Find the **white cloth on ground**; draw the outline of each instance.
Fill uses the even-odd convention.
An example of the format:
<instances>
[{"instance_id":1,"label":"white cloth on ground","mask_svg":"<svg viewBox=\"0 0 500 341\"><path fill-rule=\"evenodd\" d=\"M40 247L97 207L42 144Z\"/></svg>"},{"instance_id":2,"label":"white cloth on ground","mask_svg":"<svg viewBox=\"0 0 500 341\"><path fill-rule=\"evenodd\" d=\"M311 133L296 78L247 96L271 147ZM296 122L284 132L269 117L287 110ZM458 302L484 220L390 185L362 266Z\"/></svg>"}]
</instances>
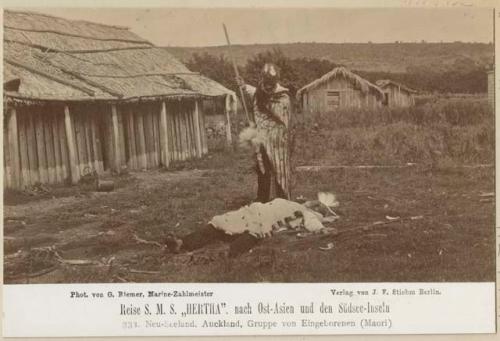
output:
<instances>
[{"instance_id":1,"label":"white cloth on ground","mask_svg":"<svg viewBox=\"0 0 500 341\"><path fill-rule=\"evenodd\" d=\"M303 219L303 224L306 229L312 232L318 231L324 227L321 221L322 215L298 203L284 199L278 198L270 202L266 203L253 203L243 207L235 211L228 212L214 217L209 223L216 228L222 230L226 233L231 235L243 233L247 231L252 235L259 237L263 237L270 236L278 227L285 227L292 228L288 221L299 219ZM297 218L295 212L300 212L302 217Z\"/></svg>"}]
</instances>

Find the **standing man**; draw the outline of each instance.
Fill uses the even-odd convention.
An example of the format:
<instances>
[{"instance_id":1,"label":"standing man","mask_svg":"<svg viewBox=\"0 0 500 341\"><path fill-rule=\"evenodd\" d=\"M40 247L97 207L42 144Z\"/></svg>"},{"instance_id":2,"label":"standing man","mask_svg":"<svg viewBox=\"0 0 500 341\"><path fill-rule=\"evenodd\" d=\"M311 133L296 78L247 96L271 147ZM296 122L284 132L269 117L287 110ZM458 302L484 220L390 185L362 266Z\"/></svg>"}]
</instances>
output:
<instances>
[{"instance_id":1,"label":"standing man","mask_svg":"<svg viewBox=\"0 0 500 341\"><path fill-rule=\"evenodd\" d=\"M229 256L236 256L248 250L258 243L262 236L272 234L273 226L281 222L303 216L301 212L301 205L290 201L290 171L289 148L289 129L291 109L291 102L288 90L279 84L279 70L275 65L267 63L262 69L258 88L245 84L241 78L237 79L238 84L243 90L245 97L251 98L250 127L251 135L248 139L256 146L257 173L258 179L257 202L244 207L237 211L230 212L216 217L206 226L181 238L172 235L168 235L165 242L169 250L175 252L195 250L208 244L219 240L231 242ZM271 202L274 198L280 198L288 200L277 199ZM264 205L260 203L269 203Z\"/></svg>"},{"instance_id":2,"label":"standing man","mask_svg":"<svg viewBox=\"0 0 500 341\"><path fill-rule=\"evenodd\" d=\"M279 70L274 64L266 63L261 72L260 82L256 88L246 84L241 78L237 80L238 84L251 99L252 106L251 125L255 128L259 143L259 147L256 153L258 182L257 201L264 203L276 198L290 199L290 179L289 140L289 129L291 110L290 92L279 84Z\"/></svg>"}]
</instances>

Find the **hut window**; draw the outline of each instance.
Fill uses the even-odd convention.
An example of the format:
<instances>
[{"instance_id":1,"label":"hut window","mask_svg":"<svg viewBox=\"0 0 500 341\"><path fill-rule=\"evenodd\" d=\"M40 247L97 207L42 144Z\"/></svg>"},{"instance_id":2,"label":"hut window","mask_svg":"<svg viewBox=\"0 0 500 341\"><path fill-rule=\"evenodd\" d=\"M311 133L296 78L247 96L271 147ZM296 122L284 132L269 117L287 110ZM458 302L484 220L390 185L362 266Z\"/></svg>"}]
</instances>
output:
<instances>
[{"instance_id":1,"label":"hut window","mask_svg":"<svg viewBox=\"0 0 500 341\"><path fill-rule=\"evenodd\" d=\"M327 91L326 95L327 107L330 108L335 108L339 107L340 103L340 92L338 91Z\"/></svg>"}]
</instances>

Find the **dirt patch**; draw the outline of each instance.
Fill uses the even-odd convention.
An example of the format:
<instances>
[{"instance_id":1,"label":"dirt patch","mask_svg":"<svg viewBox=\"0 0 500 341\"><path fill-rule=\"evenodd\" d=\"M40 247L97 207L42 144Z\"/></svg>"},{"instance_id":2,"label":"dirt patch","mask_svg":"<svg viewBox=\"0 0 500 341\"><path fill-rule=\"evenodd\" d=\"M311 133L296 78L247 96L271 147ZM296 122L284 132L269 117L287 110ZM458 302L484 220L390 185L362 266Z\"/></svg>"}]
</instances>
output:
<instances>
[{"instance_id":1,"label":"dirt patch","mask_svg":"<svg viewBox=\"0 0 500 341\"><path fill-rule=\"evenodd\" d=\"M159 171L133 173L128 176L132 181L112 193L49 199L6 207L6 255L12 255L20 250L55 245L60 255L65 259L93 261L88 265L57 264L42 256L37 263L6 264L6 283L13 283L124 282L361 282L386 281L494 281L494 202L482 200L481 194L494 191L494 170L490 168L472 169L456 169L415 167L396 169L331 170L295 173L294 196L314 198L319 190L334 191L341 203L338 209L341 219L333 224L339 231L348 231L339 235L315 235L300 239L293 234L284 234L263 240L250 252L234 259L227 258L228 244L216 243L192 254L170 254L160 247L137 243L134 236L161 244L168 232L181 236L201 227L215 215L237 208L252 201L256 188L252 159L246 152L214 155L210 162L206 160L191 164L194 168L171 172ZM387 221L386 216L401 217L398 221L369 230L355 229L379 221ZM57 268L33 278L17 274L50 270L55 263ZM320 250L329 243L334 243L330 251Z\"/></svg>"}]
</instances>

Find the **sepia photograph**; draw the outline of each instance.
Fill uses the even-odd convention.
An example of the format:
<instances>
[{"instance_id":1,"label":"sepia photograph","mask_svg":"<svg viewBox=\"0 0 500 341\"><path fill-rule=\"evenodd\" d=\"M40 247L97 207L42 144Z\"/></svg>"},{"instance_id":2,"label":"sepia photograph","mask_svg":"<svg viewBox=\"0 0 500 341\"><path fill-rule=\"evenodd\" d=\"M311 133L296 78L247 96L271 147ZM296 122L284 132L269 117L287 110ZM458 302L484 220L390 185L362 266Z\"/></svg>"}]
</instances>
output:
<instances>
[{"instance_id":1,"label":"sepia photograph","mask_svg":"<svg viewBox=\"0 0 500 341\"><path fill-rule=\"evenodd\" d=\"M4 284L137 283L218 283L495 282L495 77L494 9L476 7L434 8L126 8L94 8L35 7L3 9L3 180Z\"/></svg>"}]
</instances>

